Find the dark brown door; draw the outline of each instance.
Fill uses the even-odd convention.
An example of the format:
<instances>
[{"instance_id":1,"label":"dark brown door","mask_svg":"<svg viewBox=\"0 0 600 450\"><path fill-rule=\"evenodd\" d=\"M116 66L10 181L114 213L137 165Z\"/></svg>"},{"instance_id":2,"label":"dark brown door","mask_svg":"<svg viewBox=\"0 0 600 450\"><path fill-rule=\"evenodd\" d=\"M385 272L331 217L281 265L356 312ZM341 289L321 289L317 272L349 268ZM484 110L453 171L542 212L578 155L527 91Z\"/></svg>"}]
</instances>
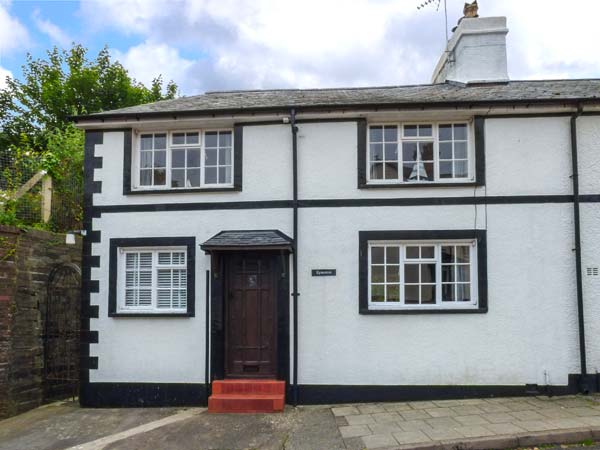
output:
<instances>
[{"instance_id":1,"label":"dark brown door","mask_svg":"<svg viewBox=\"0 0 600 450\"><path fill-rule=\"evenodd\" d=\"M276 255L268 253L255 252L257 253L238 253L227 256L227 265L225 305L226 319L225 354L225 376L232 378L275 378L277 373L277 300Z\"/></svg>"}]
</instances>

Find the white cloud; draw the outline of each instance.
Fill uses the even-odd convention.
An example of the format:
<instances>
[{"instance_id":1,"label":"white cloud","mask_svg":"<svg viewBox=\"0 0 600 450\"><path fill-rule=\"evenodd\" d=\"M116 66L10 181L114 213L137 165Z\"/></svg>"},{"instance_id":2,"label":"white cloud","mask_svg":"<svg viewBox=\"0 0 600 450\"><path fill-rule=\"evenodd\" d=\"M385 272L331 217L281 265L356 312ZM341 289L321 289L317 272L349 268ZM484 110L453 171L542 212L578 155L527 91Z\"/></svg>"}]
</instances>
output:
<instances>
[{"instance_id":1,"label":"white cloud","mask_svg":"<svg viewBox=\"0 0 600 450\"><path fill-rule=\"evenodd\" d=\"M12 74L9 70L5 69L2 67L0 67L0 90L5 88L6 86L6 79L7 77L11 77L12 79Z\"/></svg>"},{"instance_id":2,"label":"white cloud","mask_svg":"<svg viewBox=\"0 0 600 450\"><path fill-rule=\"evenodd\" d=\"M26 47L30 42L30 38L26 28L21 23L18 19L10 15L9 11L10 5L9 1L4 0L0 2L0 54Z\"/></svg>"},{"instance_id":3,"label":"white cloud","mask_svg":"<svg viewBox=\"0 0 600 450\"><path fill-rule=\"evenodd\" d=\"M417 11L417 0L356 0L342 4L336 0L306 0L294 3L280 0L256 0L250 3L231 0L181 0L168 7L160 0L105 0L101 4L91 1L81 2L81 13L92 29L112 29L131 36L138 36L145 42L122 53L133 73L162 73L166 79L173 77L186 95L212 89L287 87L315 87L427 83L445 43L443 11L430 7ZM532 78L599 76L600 60L594 47L600 40L600 28L594 24L600 12L600 1L581 0L575 8L543 0L506 0L481 4L481 16L508 15L509 71L513 78ZM448 0L450 29L462 14L462 1ZM160 63L140 53L140 49L151 45L162 50ZM203 55L194 61L179 56L191 53Z\"/></svg>"},{"instance_id":4,"label":"white cloud","mask_svg":"<svg viewBox=\"0 0 600 450\"><path fill-rule=\"evenodd\" d=\"M193 61L181 57L178 50L165 44L157 44L145 42L141 44L130 48L125 53L118 50L111 50L111 56L122 64L136 80L141 82L148 86L157 75L162 75L164 83L179 78L180 74L185 72L193 65Z\"/></svg>"},{"instance_id":5,"label":"white cloud","mask_svg":"<svg viewBox=\"0 0 600 450\"><path fill-rule=\"evenodd\" d=\"M67 47L71 44L73 40L68 36L68 34L55 24L50 21L50 20L42 18L39 9L35 9L32 14L32 19L39 31L45 34L50 38L53 43L58 44L63 47Z\"/></svg>"}]
</instances>

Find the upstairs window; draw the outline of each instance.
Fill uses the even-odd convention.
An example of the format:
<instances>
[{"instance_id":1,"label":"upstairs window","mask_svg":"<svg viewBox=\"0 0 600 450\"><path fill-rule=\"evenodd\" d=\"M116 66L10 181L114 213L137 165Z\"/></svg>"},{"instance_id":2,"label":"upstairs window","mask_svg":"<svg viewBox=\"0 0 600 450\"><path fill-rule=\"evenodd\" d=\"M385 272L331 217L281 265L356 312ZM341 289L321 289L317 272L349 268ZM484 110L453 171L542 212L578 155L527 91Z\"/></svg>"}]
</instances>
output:
<instances>
[{"instance_id":1,"label":"upstairs window","mask_svg":"<svg viewBox=\"0 0 600 450\"><path fill-rule=\"evenodd\" d=\"M393 124L371 125L368 130L367 181L372 184L380 184L454 182L465 182L474 181L474 173L472 151L470 150L469 127L467 123L455 123L439 122L439 123Z\"/></svg>"},{"instance_id":2,"label":"upstairs window","mask_svg":"<svg viewBox=\"0 0 600 450\"><path fill-rule=\"evenodd\" d=\"M215 187L233 187L233 130L193 130L168 132L140 133L138 141L136 156L137 166L137 180L133 180L136 188L141 190L182 189L197 189Z\"/></svg>"}]
</instances>

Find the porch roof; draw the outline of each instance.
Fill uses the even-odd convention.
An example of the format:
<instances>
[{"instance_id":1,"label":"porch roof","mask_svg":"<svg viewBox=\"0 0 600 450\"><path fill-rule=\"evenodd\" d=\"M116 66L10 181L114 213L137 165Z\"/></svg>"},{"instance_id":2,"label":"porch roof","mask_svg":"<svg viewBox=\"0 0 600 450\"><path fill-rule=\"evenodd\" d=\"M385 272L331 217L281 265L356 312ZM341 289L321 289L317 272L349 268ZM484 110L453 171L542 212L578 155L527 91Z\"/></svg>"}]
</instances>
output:
<instances>
[{"instance_id":1,"label":"porch roof","mask_svg":"<svg viewBox=\"0 0 600 450\"><path fill-rule=\"evenodd\" d=\"M263 250L283 250L292 251L294 240L279 230L223 230L200 245L201 249L208 253L216 251Z\"/></svg>"}]
</instances>

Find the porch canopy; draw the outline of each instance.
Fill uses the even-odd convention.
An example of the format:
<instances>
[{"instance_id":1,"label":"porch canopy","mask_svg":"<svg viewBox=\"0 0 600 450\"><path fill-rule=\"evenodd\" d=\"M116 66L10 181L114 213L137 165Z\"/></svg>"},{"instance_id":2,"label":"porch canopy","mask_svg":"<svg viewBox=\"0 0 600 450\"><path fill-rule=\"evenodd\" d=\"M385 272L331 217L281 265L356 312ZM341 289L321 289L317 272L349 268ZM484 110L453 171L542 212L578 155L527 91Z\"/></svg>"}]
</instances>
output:
<instances>
[{"instance_id":1,"label":"porch canopy","mask_svg":"<svg viewBox=\"0 0 600 450\"><path fill-rule=\"evenodd\" d=\"M264 250L283 250L292 252L293 246L293 239L278 230L238 230L234 231L222 231L209 239L199 246L207 253L222 251Z\"/></svg>"}]
</instances>

